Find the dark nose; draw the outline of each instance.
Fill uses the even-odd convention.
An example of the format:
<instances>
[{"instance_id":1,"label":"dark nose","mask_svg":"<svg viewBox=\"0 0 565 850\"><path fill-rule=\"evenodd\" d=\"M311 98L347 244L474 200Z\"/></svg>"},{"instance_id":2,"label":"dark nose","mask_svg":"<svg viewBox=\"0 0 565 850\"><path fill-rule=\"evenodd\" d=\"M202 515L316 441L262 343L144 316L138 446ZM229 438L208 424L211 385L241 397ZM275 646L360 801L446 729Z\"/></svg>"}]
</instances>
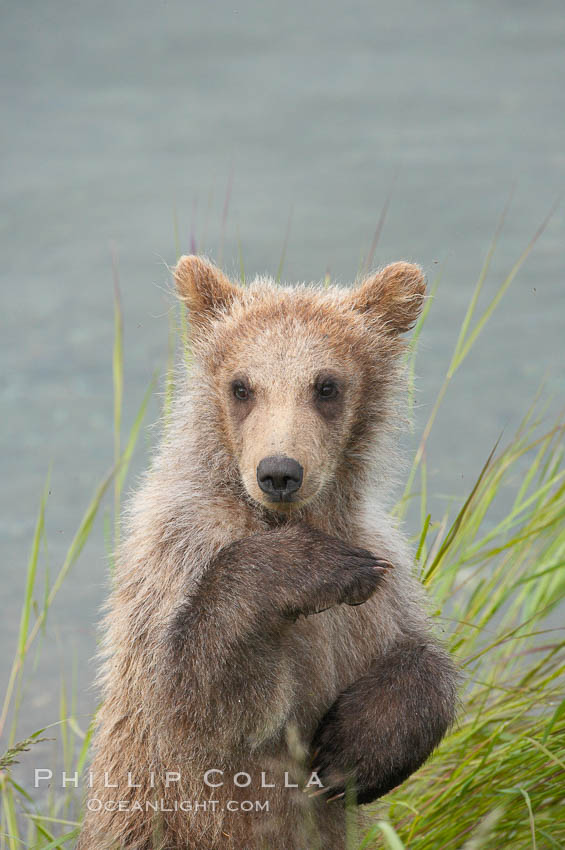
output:
<instances>
[{"instance_id":1,"label":"dark nose","mask_svg":"<svg viewBox=\"0 0 565 850\"><path fill-rule=\"evenodd\" d=\"M269 496L272 501L289 501L292 493L296 492L301 486L303 478L303 469L297 461L285 456L270 456L262 460L257 467L257 479L260 489Z\"/></svg>"}]
</instances>

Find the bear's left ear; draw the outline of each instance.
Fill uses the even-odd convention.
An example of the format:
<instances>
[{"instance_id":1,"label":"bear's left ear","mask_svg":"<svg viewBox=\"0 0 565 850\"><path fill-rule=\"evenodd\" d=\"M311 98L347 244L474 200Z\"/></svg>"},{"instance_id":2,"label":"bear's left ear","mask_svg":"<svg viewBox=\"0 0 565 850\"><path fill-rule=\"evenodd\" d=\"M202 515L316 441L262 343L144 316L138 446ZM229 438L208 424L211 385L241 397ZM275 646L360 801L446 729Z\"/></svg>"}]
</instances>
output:
<instances>
[{"instance_id":1,"label":"bear's left ear","mask_svg":"<svg viewBox=\"0 0 565 850\"><path fill-rule=\"evenodd\" d=\"M204 258L194 255L184 255L178 261L174 271L174 277L178 293L190 311L190 321L194 328L199 328L205 325L212 319L231 305L241 292L238 286L231 283L221 270Z\"/></svg>"},{"instance_id":2,"label":"bear's left ear","mask_svg":"<svg viewBox=\"0 0 565 850\"><path fill-rule=\"evenodd\" d=\"M409 331L414 325L422 309L425 295L425 277L419 266L405 262L397 262L366 278L359 287L353 290L349 297L349 302L353 308L379 324L386 333L395 336Z\"/></svg>"}]
</instances>

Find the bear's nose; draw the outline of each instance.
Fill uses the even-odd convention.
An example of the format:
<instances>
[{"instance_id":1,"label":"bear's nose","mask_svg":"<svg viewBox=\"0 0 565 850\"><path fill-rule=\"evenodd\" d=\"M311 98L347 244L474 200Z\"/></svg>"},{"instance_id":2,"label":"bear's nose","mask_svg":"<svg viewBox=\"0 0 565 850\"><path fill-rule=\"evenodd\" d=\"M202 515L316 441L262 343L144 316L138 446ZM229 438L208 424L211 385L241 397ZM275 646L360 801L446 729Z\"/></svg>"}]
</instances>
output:
<instances>
[{"instance_id":1,"label":"bear's nose","mask_svg":"<svg viewBox=\"0 0 565 850\"><path fill-rule=\"evenodd\" d=\"M271 456L261 460L257 468L257 481L262 491L267 494L272 501L290 501L291 494L297 491L301 486L303 478L303 467L295 460L285 456Z\"/></svg>"}]
</instances>

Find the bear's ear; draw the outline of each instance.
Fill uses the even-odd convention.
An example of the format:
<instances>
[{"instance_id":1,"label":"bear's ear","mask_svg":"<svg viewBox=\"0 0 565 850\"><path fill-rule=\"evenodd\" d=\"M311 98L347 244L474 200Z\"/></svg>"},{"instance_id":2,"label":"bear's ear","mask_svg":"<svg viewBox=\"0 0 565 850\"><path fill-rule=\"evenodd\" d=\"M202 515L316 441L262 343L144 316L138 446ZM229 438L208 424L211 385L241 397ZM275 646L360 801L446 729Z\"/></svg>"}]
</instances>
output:
<instances>
[{"instance_id":1,"label":"bear's ear","mask_svg":"<svg viewBox=\"0 0 565 850\"><path fill-rule=\"evenodd\" d=\"M241 292L240 288L235 285L216 267L204 258L193 255L184 255L178 261L174 271L175 284L179 295L189 309L191 322L195 328L203 327L219 312L228 308Z\"/></svg>"},{"instance_id":2,"label":"bear's ear","mask_svg":"<svg viewBox=\"0 0 565 850\"><path fill-rule=\"evenodd\" d=\"M365 279L358 288L354 289L349 297L351 306L371 320L375 320L384 331L393 336L409 331L414 325L422 309L425 295L425 277L419 266L405 262L396 262Z\"/></svg>"}]
</instances>

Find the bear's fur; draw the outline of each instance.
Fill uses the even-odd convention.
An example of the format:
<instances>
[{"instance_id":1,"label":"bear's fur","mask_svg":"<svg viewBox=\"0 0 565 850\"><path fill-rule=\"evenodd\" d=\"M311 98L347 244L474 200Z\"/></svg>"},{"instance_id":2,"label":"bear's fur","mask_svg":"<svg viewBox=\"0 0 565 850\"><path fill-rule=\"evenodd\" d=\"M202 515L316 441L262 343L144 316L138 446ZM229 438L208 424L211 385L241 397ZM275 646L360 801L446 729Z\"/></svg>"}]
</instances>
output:
<instances>
[{"instance_id":1,"label":"bear's fur","mask_svg":"<svg viewBox=\"0 0 565 850\"><path fill-rule=\"evenodd\" d=\"M400 419L397 402L404 345L398 335L411 329L423 305L424 279L418 267L403 262L389 266L350 290L337 287L281 287L266 278L239 288L201 257L182 257L175 270L176 288L190 311L192 372L180 389L158 453L129 509L129 530L117 558L115 582L106 617L102 682L104 700L98 717L89 808L80 840L80 850L169 848L303 850L345 847L345 789L364 804L391 790L424 762L454 718L456 675L450 659L431 634L405 542L382 506L381 492L396 467L390 437ZM257 470L262 459L291 459L301 472L296 491L287 495L288 478L274 475L261 488ZM270 811L230 811L228 801L268 801ZM175 801L219 802L192 812L175 811ZM208 777L224 786L209 788L202 779L208 770L223 770ZM122 811L103 811L109 801L125 801ZM148 799L165 811L143 810Z\"/></svg>"}]
</instances>

